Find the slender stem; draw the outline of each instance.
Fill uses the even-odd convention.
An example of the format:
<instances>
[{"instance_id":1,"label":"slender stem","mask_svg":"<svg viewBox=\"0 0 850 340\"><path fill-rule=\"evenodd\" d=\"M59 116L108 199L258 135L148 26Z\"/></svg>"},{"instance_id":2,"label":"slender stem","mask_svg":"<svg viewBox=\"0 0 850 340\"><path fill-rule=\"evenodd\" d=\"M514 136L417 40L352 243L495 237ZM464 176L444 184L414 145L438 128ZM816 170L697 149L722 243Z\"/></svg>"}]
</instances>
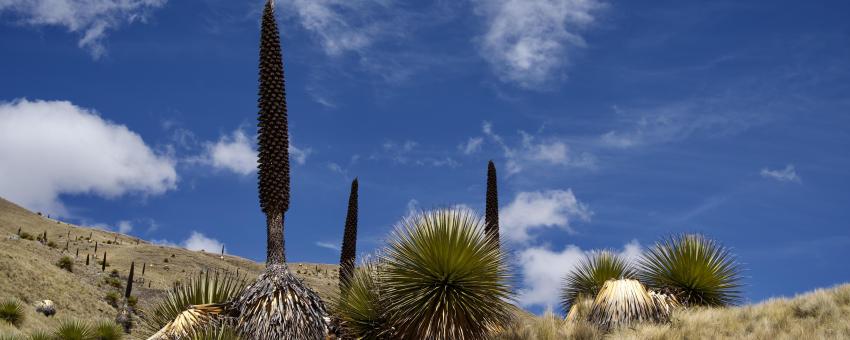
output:
<instances>
[{"instance_id":1,"label":"slender stem","mask_svg":"<svg viewBox=\"0 0 850 340\"><path fill-rule=\"evenodd\" d=\"M285 254L284 233L284 217L283 213L272 213L267 216L267 265L278 264L282 264L286 262Z\"/></svg>"}]
</instances>

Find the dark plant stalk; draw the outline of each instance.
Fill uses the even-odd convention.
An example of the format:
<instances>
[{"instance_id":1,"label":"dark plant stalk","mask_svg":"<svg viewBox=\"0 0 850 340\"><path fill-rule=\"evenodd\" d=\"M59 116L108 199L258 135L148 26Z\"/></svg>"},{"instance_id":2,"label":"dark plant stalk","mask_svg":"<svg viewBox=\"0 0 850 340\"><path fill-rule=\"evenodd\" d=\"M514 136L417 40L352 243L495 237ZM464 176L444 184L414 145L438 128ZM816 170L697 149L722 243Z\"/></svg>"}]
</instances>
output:
<instances>
[{"instance_id":1,"label":"dark plant stalk","mask_svg":"<svg viewBox=\"0 0 850 340\"><path fill-rule=\"evenodd\" d=\"M77 248L76 251L75 258L79 257L79 248Z\"/></svg>"},{"instance_id":2,"label":"dark plant stalk","mask_svg":"<svg viewBox=\"0 0 850 340\"><path fill-rule=\"evenodd\" d=\"M98 250L98 243L96 240L94 252L96 254Z\"/></svg>"},{"instance_id":3,"label":"dark plant stalk","mask_svg":"<svg viewBox=\"0 0 850 340\"><path fill-rule=\"evenodd\" d=\"M90 262L89 261L89 254L86 254L86 266L88 266Z\"/></svg>"},{"instance_id":4,"label":"dark plant stalk","mask_svg":"<svg viewBox=\"0 0 850 340\"><path fill-rule=\"evenodd\" d=\"M339 278L340 292L344 291L348 287L355 268L357 231L358 217L358 179L356 177L351 185L348 207L344 230L344 235L340 260L340 274Z\"/></svg>"},{"instance_id":5,"label":"dark plant stalk","mask_svg":"<svg viewBox=\"0 0 850 340\"><path fill-rule=\"evenodd\" d=\"M107 254L105 251L104 254L102 262L102 271L105 272L106 265L107 261Z\"/></svg>"},{"instance_id":6,"label":"dark plant stalk","mask_svg":"<svg viewBox=\"0 0 850 340\"><path fill-rule=\"evenodd\" d=\"M134 262L131 262L131 268L129 272L125 293L124 295L125 299L129 299L131 295L133 286L134 274Z\"/></svg>"},{"instance_id":7,"label":"dark plant stalk","mask_svg":"<svg viewBox=\"0 0 850 340\"><path fill-rule=\"evenodd\" d=\"M147 265L145 264L147 263L143 263L142 276L143 277L144 277Z\"/></svg>"},{"instance_id":8,"label":"dark plant stalk","mask_svg":"<svg viewBox=\"0 0 850 340\"><path fill-rule=\"evenodd\" d=\"M20 236L21 234L21 229L20 226L17 232L17 235Z\"/></svg>"},{"instance_id":9,"label":"dark plant stalk","mask_svg":"<svg viewBox=\"0 0 850 340\"><path fill-rule=\"evenodd\" d=\"M488 164L486 197L485 220L485 234L489 236L498 246L499 243L499 228L498 193L497 184L496 169L493 161L491 160Z\"/></svg>"}]
</instances>

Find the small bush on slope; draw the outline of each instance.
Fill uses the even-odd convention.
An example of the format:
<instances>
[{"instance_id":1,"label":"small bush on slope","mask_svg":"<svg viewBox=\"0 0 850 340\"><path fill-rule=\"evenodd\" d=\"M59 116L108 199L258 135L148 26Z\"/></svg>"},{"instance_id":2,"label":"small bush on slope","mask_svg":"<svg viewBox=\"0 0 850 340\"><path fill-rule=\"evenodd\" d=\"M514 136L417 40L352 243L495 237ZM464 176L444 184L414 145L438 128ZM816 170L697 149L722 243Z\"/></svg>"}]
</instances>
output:
<instances>
[{"instance_id":1,"label":"small bush on slope","mask_svg":"<svg viewBox=\"0 0 850 340\"><path fill-rule=\"evenodd\" d=\"M69 272L73 272L73 268L74 262L73 258L72 258L68 256L63 256L57 263L56 265L60 268L65 270Z\"/></svg>"},{"instance_id":2,"label":"small bush on slope","mask_svg":"<svg viewBox=\"0 0 850 340\"><path fill-rule=\"evenodd\" d=\"M25 318L24 310L22 305L19 301L10 299L0 302L0 320L3 320L15 326L16 327L20 327L23 322L24 322Z\"/></svg>"}]
</instances>

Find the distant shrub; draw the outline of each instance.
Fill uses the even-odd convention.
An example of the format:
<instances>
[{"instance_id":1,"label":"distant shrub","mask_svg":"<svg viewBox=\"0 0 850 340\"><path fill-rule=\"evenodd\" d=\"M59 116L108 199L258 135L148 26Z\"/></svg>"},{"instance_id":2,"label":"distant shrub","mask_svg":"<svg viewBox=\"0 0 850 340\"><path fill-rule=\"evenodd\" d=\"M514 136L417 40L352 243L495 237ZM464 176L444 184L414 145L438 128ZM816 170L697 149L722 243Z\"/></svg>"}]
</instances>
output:
<instances>
[{"instance_id":1,"label":"distant shrub","mask_svg":"<svg viewBox=\"0 0 850 340\"><path fill-rule=\"evenodd\" d=\"M166 258L162 261L165 263L169 263L169 259L167 258Z\"/></svg>"},{"instance_id":2,"label":"distant shrub","mask_svg":"<svg viewBox=\"0 0 850 340\"><path fill-rule=\"evenodd\" d=\"M127 298L127 304L131 307L135 307L138 303L138 298L135 296L129 296L131 297Z\"/></svg>"},{"instance_id":3,"label":"distant shrub","mask_svg":"<svg viewBox=\"0 0 850 340\"><path fill-rule=\"evenodd\" d=\"M59 246L53 241L49 241L47 244L48 247L52 248L56 248Z\"/></svg>"},{"instance_id":4,"label":"distant shrub","mask_svg":"<svg viewBox=\"0 0 850 340\"><path fill-rule=\"evenodd\" d=\"M123 338L122 331L118 325L113 322L109 321L100 321L95 324L92 328L93 332L93 339L102 340L119 340Z\"/></svg>"},{"instance_id":5,"label":"distant shrub","mask_svg":"<svg viewBox=\"0 0 850 340\"><path fill-rule=\"evenodd\" d=\"M0 319L1 319L17 327L21 325L25 319L24 309L22 305L19 301L10 299L0 302Z\"/></svg>"},{"instance_id":6,"label":"distant shrub","mask_svg":"<svg viewBox=\"0 0 850 340\"><path fill-rule=\"evenodd\" d=\"M120 279L115 277L106 277L105 279L104 277L104 282L110 286L117 288L122 288L122 284Z\"/></svg>"},{"instance_id":7,"label":"distant shrub","mask_svg":"<svg viewBox=\"0 0 850 340\"><path fill-rule=\"evenodd\" d=\"M117 308L121 297L119 293L112 291L114 292L109 292L105 297L105 301L110 305L116 308Z\"/></svg>"},{"instance_id":8,"label":"distant shrub","mask_svg":"<svg viewBox=\"0 0 850 340\"><path fill-rule=\"evenodd\" d=\"M35 238L32 234L25 232L21 232L20 237L20 238L32 241L33 240L35 240Z\"/></svg>"},{"instance_id":9,"label":"distant shrub","mask_svg":"<svg viewBox=\"0 0 850 340\"><path fill-rule=\"evenodd\" d=\"M110 273L110 277L117 278L121 277L120 276L120 274L118 270L117 269L113 269Z\"/></svg>"},{"instance_id":10,"label":"distant shrub","mask_svg":"<svg viewBox=\"0 0 850 340\"><path fill-rule=\"evenodd\" d=\"M67 256L63 256L57 263L56 265L60 268L65 270L69 272L73 272L74 261L71 257Z\"/></svg>"}]
</instances>

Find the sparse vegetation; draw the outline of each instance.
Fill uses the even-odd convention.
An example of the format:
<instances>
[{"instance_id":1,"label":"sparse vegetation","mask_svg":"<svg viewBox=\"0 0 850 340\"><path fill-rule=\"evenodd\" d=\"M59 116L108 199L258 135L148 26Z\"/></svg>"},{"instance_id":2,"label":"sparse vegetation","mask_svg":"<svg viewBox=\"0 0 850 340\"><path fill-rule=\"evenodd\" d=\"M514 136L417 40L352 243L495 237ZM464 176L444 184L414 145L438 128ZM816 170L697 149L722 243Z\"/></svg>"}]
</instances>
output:
<instances>
[{"instance_id":1,"label":"sparse vegetation","mask_svg":"<svg viewBox=\"0 0 850 340\"><path fill-rule=\"evenodd\" d=\"M69 272L73 272L74 262L73 258L72 258L68 256L62 256L58 262L56 264L59 268L63 269Z\"/></svg>"},{"instance_id":2,"label":"sparse vegetation","mask_svg":"<svg viewBox=\"0 0 850 340\"><path fill-rule=\"evenodd\" d=\"M120 279L116 277L104 277L104 282L108 285L112 287L120 289L122 288L122 284Z\"/></svg>"},{"instance_id":3,"label":"sparse vegetation","mask_svg":"<svg viewBox=\"0 0 850 340\"><path fill-rule=\"evenodd\" d=\"M123 338L122 332L118 325L110 321L103 320L95 323L92 327L93 340L119 340Z\"/></svg>"},{"instance_id":4,"label":"sparse vegetation","mask_svg":"<svg viewBox=\"0 0 850 340\"><path fill-rule=\"evenodd\" d=\"M106 295L104 299L109 305L115 308L118 308L121 297L119 293L114 291L109 291Z\"/></svg>"},{"instance_id":5,"label":"sparse vegetation","mask_svg":"<svg viewBox=\"0 0 850 340\"><path fill-rule=\"evenodd\" d=\"M35 237L31 234L25 231L20 233L20 237L21 239L30 240L30 241L35 240Z\"/></svg>"},{"instance_id":6,"label":"sparse vegetation","mask_svg":"<svg viewBox=\"0 0 850 340\"><path fill-rule=\"evenodd\" d=\"M13 325L19 328L24 321L26 315L24 311L23 305L17 300L8 299L0 302L0 319Z\"/></svg>"}]
</instances>

